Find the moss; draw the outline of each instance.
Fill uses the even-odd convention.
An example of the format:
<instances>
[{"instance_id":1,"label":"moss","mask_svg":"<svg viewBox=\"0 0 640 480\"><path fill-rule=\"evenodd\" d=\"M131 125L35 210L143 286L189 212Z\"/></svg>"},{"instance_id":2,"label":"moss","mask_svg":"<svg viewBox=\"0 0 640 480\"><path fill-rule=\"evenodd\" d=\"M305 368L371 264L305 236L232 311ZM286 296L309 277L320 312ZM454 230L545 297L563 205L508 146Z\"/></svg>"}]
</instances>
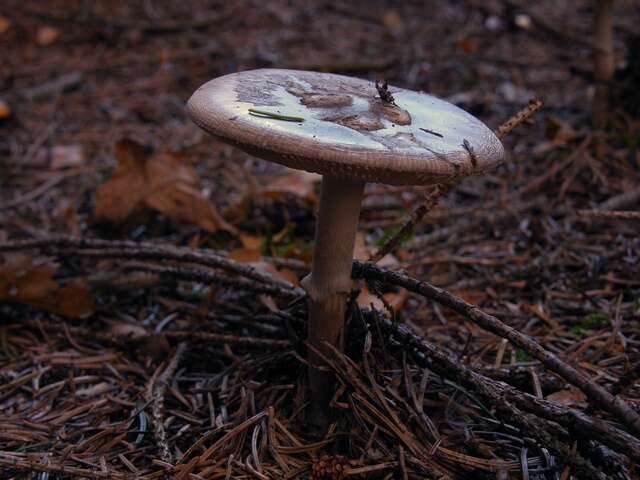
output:
<instances>
[{"instance_id":1,"label":"moss","mask_svg":"<svg viewBox=\"0 0 640 480\"><path fill-rule=\"evenodd\" d=\"M591 313L585 317L583 319L581 322L573 326L570 330L572 333L579 334L586 330L592 329L596 329L601 328L605 326L609 323L609 315L605 313L600 311L596 311Z\"/></svg>"},{"instance_id":2,"label":"moss","mask_svg":"<svg viewBox=\"0 0 640 480\"><path fill-rule=\"evenodd\" d=\"M520 363L529 362L533 360L533 358L529 353L524 350L520 348L517 348L515 354L516 352L516 362Z\"/></svg>"},{"instance_id":3,"label":"moss","mask_svg":"<svg viewBox=\"0 0 640 480\"><path fill-rule=\"evenodd\" d=\"M381 249L386 243L400 231L401 227L389 227L383 231L383 233L376 241L376 246ZM409 240L414 236L412 232L407 232L401 240L400 245L405 242Z\"/></svg>"}]
</instances>

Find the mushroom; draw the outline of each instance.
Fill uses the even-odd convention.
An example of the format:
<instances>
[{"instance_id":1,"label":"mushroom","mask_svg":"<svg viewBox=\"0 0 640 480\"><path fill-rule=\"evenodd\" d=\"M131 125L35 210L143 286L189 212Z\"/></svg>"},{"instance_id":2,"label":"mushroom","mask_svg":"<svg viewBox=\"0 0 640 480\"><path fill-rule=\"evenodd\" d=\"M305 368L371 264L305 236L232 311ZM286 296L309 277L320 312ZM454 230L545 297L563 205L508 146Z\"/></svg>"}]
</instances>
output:
<instances>
[{"instance_id":1,"label":"mushroom","mask_svg":"<svg viewBox=\"0 0 640 480\"><path fill-rule=\"evenodd\" d=\"M193 94L188 103L188 111L196 124L219 139L260 158L322 175L321 195L316 230L311 273L301 281L309 299L308 341L318 352L328 352L327 343L342 350L346 299L352 288L351 273L355 238L365 183L373 182L395 185L425 185L448 181L488 170L503 159L503 146L490 129L471 115L451 104L428 94L397 88L378 95L374 82L334 74L278 69L260 69L226 75L206 83ZM309 377L312 403L311 420L317 425L326 425L334 380L317 355L309 353Z\"/></svg>"}]
</instances>

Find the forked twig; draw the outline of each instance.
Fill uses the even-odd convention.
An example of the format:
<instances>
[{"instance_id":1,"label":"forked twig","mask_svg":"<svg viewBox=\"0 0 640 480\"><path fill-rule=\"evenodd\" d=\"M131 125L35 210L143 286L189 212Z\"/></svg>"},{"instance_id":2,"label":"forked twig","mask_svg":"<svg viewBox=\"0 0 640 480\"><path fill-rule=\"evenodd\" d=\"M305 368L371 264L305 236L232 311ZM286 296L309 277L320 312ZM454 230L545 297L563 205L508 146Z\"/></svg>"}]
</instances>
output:
<instances>
[{"instance_id":1,"label":"forked twig","mask_svg":"<svg viewBox=\"0 0 640 480\"><path fill-rule=\"evenodd\" d=\"M384 256L393 251L408 237L412 234L414 228L424 217L429 211L433 209L440 199L448 193L454 185L450 184L441 183L435 185L433 191L425 197L423 202L413 211L410 218L374 255L369 258L368 262L376 263L381 260Z\"/></svg>"},{"instance_id":2,"label":"forked twig","mask_svg":"<svg viewBox=\"0 0 640 480\"><path fill-rule=\"evenodd\" d=\"M527 106L518 112L501 125L498 128L494 133L498 138L502 139L514 129L531 118L542 106L542 102L538 99L535 98L530 100Z\"/></svg>"}]
</instances>

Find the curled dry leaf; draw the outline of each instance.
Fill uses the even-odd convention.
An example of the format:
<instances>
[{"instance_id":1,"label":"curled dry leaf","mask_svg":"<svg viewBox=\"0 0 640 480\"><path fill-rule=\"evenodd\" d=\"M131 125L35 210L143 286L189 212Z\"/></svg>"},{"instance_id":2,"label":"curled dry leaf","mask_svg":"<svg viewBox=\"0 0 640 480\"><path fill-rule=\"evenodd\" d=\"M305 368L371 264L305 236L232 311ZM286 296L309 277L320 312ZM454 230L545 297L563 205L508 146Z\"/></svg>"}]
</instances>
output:
<instances>
[{"instance_id":1,"label":"curled dry leaf","mask_svg":"<svg viewBox=\"0 0 640 480\"><path fill-rule=\"evenodd\" d=\"M259 250L264 242L264 238L260 236L251 235L244 233L240 233L239 238L244 248L254 250Z\"/></svg>"},{"instance_id":2,"label":"curled dry leaf","mask_svg":"<svg viewBox=\"0 0 640 480\"><path fill-rule=\"evenodd\" d=\"M262 256L260 251L256 249L246 248L234 249L229 253L229 257L236 261L249 264L258 271L269 274L275 277L288 282L296 286L299 286L299 278L292 270L286 269L279 269L272 263Z\"/></svg>"},{"instance_id":3,"label":"curled dry leaf","mask_svg":"<svg viewBox=\"0 0 640 480\"><path fill-rule=\"evenodd\" d=\"M262 189L262 193L266 196L278 200L285 194L291 194L305 200L310 203L315 203L317 199L315 188L316 183L320 181L322 177L318 174L299 170L294 170L278 178Z\"/></svg>"},{"instance_id":4,"label":"curled dry leaf","mask_svg":"<svg viewBox=\"0 0 640 480\"><path fill-rule=\"evenodd\" d=\"M226 222L206 197L200 192L198 175L177 156L169 153L151 154L141 145L131 140L126 139L117 142L115 149L118 165L112 177L96 190L94 212L96 219L117 224L122 223L132 217L134 213L144 207L152 208L173 220L197 225L210 233L220 228L236 234L235 228Z\"/></svg>"},{"instance_id":5,"label":"curled dry leaf","mask_svg":"<svg viewBox=\"0 0 640 480\"><path fill-rule=\"evenodd\" d=\"M30 257L22 256L12 257L11 261L0 266L0 301L24 303L45 310L68 317L79 318L84 317L92 313L94 309L94 299L85 281L81 279L76 279L62 285L52 278L58 266L52 263L37 264Z\"/></svg>"},{"instance_id":6,"label":"curled dry leaf","mask_svg":"<svg viewBox=\"0 0 640 480\"><path fill-rule=\"evenodd\" d=\"M10 117L12 113L12 111L8 103L1 99L0 100L0 120L5 119Z\"/></svg>"},{"instance_id":7,"label":"curled dry leaf","mask_svg":"<svg viewBox=\"0 0 640 480\"><path fill-rule=\"evenodd\" d=\"M586 401L586 397L584 393L576 387L572 386L568 386L566 389L560 390L548 395L546 398L549 401L558 404L568 406L576 406L577 404L581 404Z\"/></svg>"},{"instance_id":8,"label":"curled dry leaf","mask_svg":"<svg viewBox=\"0 0 640 480\"><path fill-rule=\"evenodd\" d=\"M382 21L385 27L393 32L398 32L404 28L404 22L398 10L394 9L388 9L384 11L382 17Z\"/></svg>"},{"instance_id":9,"label":"curled dry leaf","mask_svg":"<svg viewBox=\"0 0 640 480\"><path fill-rule=\"evenodd\" d=\"M572 126L568 122L564 121L557 117L549 114L546 118L545 134L552 144L557 145L565 145L573 140L577 138L578 134Z\"/></svg>"},{"instance_id":10,"label":"curled dry leaf","mask_svg":"<svg viewBox=\"0 0 640 480\"><path fill-rule=\"evenodd\" d=\"M359 294L356 300L359 306L363 308L371 308L372 304L374 309L384 311L386 307L381 299L375 295L364 285ZM383 298L394 311L398 311L402 308L408 297L408 292L404 289L400 288L397 292L389 292L382 295Z\"/></svg>"},{"instance_id":11,"label":"curled dry leaf","mask_svg":"<svg viewBox=\"0 0 640 480\"><path fill-rule=\"evenodd\" d=\"M376 247L367 244L365 234L361 232L356 233L354 252L354 258L361 261L366 262L375 253ZM400 263L397 257L391 253L388 253L381 259L377 263L378 266L390 269L399 268Z\"/></svg>"},{"instance_id":12,"label":"curled dry leaf","mask_svg":"<svg viewBox=\"0 0 640 480\"><path fill-rule=\"evenodd\" d=\"M4 17L0 17L0 34L3 34L9 30L11 26L11 22L8 18Z\"/></svg>"},{"instance_id":13,"label":"curled dry leaf","mask_svg":"<svg viewBox=\"0 0 640 480\"><path fill-rule=\"evenodd\" d=\"M122 341L125 340L140 340L146 338L151 334L148 330L141 326L137 324L120 322L112 325L109 329L109 334L118 340Z\"/></svg>"},{"instance_id":14,"label":"curled dry leaf","mask_svg":"<svg viewBox=\"0 0 640 480\"><path fill-rule=\"evenodd\" d=\"M247 248L243 248L233 250L229 253L229 257L234 260L239 262L246 263L250 265L257 270L263 273L267 273L275 277L293 284L299 287L299 280L295 272L287 269L279 270L270 262L265 259L261 254L259 250ZM271 311L278 311L278 308L273 298L266 295L259 295L258 297L263 305Z\"/></svg>"}]
</instances>

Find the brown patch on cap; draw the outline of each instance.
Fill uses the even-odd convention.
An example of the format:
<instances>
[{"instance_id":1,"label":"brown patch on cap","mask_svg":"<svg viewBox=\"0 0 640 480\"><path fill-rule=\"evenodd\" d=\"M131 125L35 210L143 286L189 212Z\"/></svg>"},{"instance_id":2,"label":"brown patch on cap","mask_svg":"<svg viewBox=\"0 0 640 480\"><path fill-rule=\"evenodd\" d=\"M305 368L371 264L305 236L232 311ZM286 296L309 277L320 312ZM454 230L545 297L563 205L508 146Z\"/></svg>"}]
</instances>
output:
<instances>
[{"instance_id":1,"label":"brown patch on cap","mask_svg":"<svg viewBox=\"0 0 640 480\"><path fill-rule=\"evenodd\" d=\"M311 108L336 108L347 107L353 104L352 96L345 94L324 94L302 93L300 100L301 103Z\"/></svg>"},{"instance_id":2,"label":"brown patch on cap","mask_svg":"<svg viewBox=\"0 0 640 480\"><path fill-rule=\"evenodd\" d=\"M288 70L264 69L231 74L211 81L196 91L189 101L189 113L197 124L220 139L259 157L298 169L344 178L400 185L430 184L485 171L503 160L504 149L499 140L486 125L454 105L426 94L398 88L393 89L396 105L386 104L375 95L375 87L371 81L325 73ZM276 107L275 114L300 116L306 121L300 123L267 120L249 115L247 109L251 108ZM473 150L473 159L464 145L465 138Z\"/></svg>"},{"instance_id":3,"label":"brown patch on cap","mask_svg":"<svg viewBox=\"0 0 640 480\"><path fill-rule=\"evenodd\" d=\"M357 114L342 117L338 116L325 117L323 120L335 123L359 131L373 131L385 128L380 119L367 115L365 116Z\"/></svg>"},{"instance_id":4,"label":"brown patch on cap","mask_svg":"<svg viewBox=\"0 0 640 480\"><path fill-rule=\"evenodd\" d=\"M387 104L381 102L377 99L370 101L370 111L372 114L382 116L393 124L400 125L410 125L412 121L409 112L395 105Z\"/></svg>"}]
</instances>

